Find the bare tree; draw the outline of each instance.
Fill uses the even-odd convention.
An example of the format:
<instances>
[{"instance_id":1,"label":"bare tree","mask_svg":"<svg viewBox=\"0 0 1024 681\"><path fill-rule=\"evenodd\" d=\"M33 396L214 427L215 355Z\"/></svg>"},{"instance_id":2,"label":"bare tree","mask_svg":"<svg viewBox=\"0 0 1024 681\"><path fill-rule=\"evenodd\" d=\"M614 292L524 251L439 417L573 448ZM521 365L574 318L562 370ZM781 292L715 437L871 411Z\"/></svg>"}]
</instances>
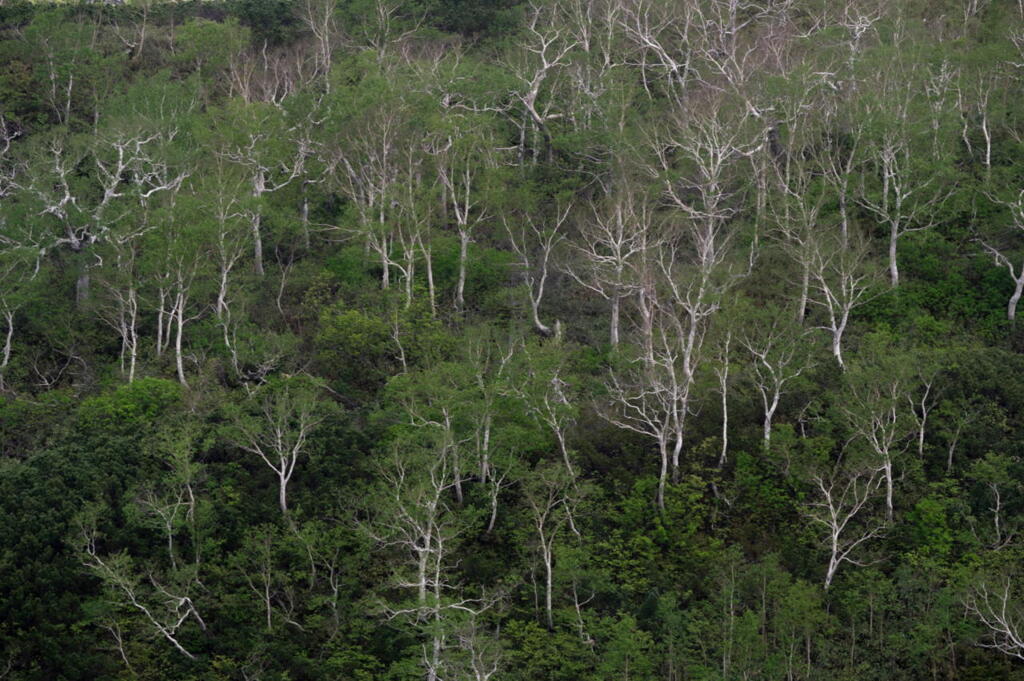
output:
<instances>
[{"instance_id":1,"label":"bare tree","mask_svg":"<svg viewBox=\"0 0 1024 681\"><path fill-rule=\"evenodd\" d=\"M983 488L991 504L987 509L992 516L991 540L984 542L994 551L999 551L1009 546L1019 532L1019 520L1007 512L1014 505L1024 487L1015 477L1014 468L1021 462L1018 458L992 452L988 452L984 458L975 462L969 472L969 477L978 485Z\"/></svg>"},{"instance_id":2,"label":"bare tree","mask_svg":"<svg viewBox=\"0 0 1024 681\"><path fill-rule=\"evenodd\" d=\"M808 302L823 311L825 319L817 328L827 331L831 337L831 351L840 367L845 368L842 352L842 342L852 311L870 301L874 290L874 275L868 263L867 245L863 241L853 239L851 234L851 242L844 247L833 240L825 239L814 243L809 255L810 260L811 290Z\"/></svg>"},{"instance_id":3,"label":"bare tree","mask_svg":"<svg viewBox=\"0 0 1024 681\"><path fill-rule=\"evenodd\" d=\"M828 473L813 473L810 478L816 499L810 502L806 512L811 522L824 528L824 543L829 556L824 582L825 589L829 588L840 566L844 563L859 565L865 564L857 556L861 545L882 534L884 525L869 518L870 505L880 484L879 469L861 462L840 462Z\"/></svg>"},{"instance_id":4,"label":"bare tree","mask_svg":"<svg viewBox=\"0 0 1024 681\"><path fill-rule=\"evenodd\" d=\"M300 377L287 380L280 385L264 386L250 398L255 413L240 415L235 421L232 439L235 445L247 452L257 455L278 477L278 504L283 515L288 515L287 487L295 472L298 462L306 453L309 437L325 418L314 387Z\"/></svg>"},{"instance_id":5,"label":"bare tree","mask_svg":"<svg viewBox=\"0 0 1024 681\"><path fill-rule=\"evenodd\" d=\"M513 120L519 129L519 162L525 161L528 142L528 136L531 131L539 134L542 140L540 145L546 160L551 161L553 157L552 139L549 127L552 121L562 118L566 114L555 110L555 101L550 92L557 87L556 81L567 65L570 52L578 46L569 28L553 20L554 8L532 1L527 9L526 26L526 40L516 59L509 65L511 71L519 82L519 90L513 94L522 105L523 120Z\"/></svg>"},{"instance_id":6,"label":"bare tree","mask_svg":"<svg viewBox=\"0 0 1024 681\"><path fill-rule=\"evenodd\" d=\"M556 249L565 239L567 222L572 206L571 204L555 206L555 214L549 218L536 216L529 212L511 219L503 216L504 226L513 250L519 258L519 263L528 291L533 325L537 332L544 336L555 336L561 324L556 321L554 330L540 320L540 308L544 297L549 276L553 267L552 258Z\"/></svg>"},{"instance_id":7,"label":"bare tree","mask_svg":"<svg viewBox=\"0 0 1024 681\"><path fill-rule=\"evenodd\" d=\"M557 346L533 347L523 344L518 352L522 365L511 364L509 374L509 392L519 398L528 413L538 425L550 431L557 441L559 451L567 472L572 478L576 477L568 444L568 431L575 422L578 411L578 404L574 404L573 386L564 380L564 357Z\"/></svg>"},{"instance_id":8,"label":"bare tree","mask_svg":"<svg viewBox=\"0 0 1024 681\"><path fill-rule=\"evenodd\" d=\"M574 526L573 515L580 496L579 489L571 471L566 471L557 465L547 465L542 463L523 480L523 492L533 520L540 555L544 568L545 581L544 586L546 623L549 630L554 629L553 604L554 549L563 528Z\"/></svg>"},{"instance_id":9,"label":"bare tree","mask_svg":"<svg viewBox=\"0 0 1024 681\"><path fill-rule=\"evenodd\" d=\"M368 49L375 53L378 64L388 65L393 48L401 48L418 32L421 19L407 21L402 18L403 4L396 0L373 0L371 11L366 13L364 20L343 35L343 40L349 48Z\"/></svg>"},{"instance_id":10,"label":"bare tree","mask_svg":"<svg viewBox=\"0 0 1024 681\"><path fill-rule=\"evenodd\" d=\"M885 133L879 145L872 149L872 160L881 178L881 187L873 194L861 188L859 203L888 228L888 252L890 285L895 288L899 283L897 252L898 240L905 234L930 228L934 223L931 218L930 212L948 198L950 192L939 185L939 179L932 173L926 179L915 174L910 141L895 132Z\"/></svg>"},{"instance_id":11,"label":"bare tree","mask_svg":"<svg viewBox=\"0 0 1024 681\"><path fill-rule=\"evenodd\" d=\"M905 449L908 436L912 433L909 420L905 411L908 394L907 382L894 367L884 365L875 371L864 373L860 371L849 372L848 391L842 410L854 434L865 442L877 459L879 470L882 474L885 487L886 521L891 523L893 519L894 503L895 461Z\"/></svg>"},{"instance_id":12,"label":"bare tree","mask_svg":"<svg viewBox=\"0 0 1024 681\"><path fill-rule=\"evenodd\" d=\"M776 113L781 119L777 126L769 129L763 155L769 156L764 203L764 210L769 220L769 232L781 245L784 251L800 267L799 292L796 308L796 321L803 323L807 312L811 281L812 254L823 232L831 227L822 220L823 208L830 197L828 189L838 186L841 220L841 244L847 244L847 222L844 190L850 179L837 168L837 152L826 145L826 149L815 154L808 151L819 146L817 125L811 114L819 109L822 83L805 78L795 95L784 100L776 108ZM779 140L778 125L784 126L787 132L785 139ZM830 169L840 173L838 182L831 182Z\"/></svg>"},{"instance_id":13,"label":"bare tree","mask_svg":"<svg viewBox=\"0 0 1024 681\"><path fill-rule=\"evenodd\" d=\"M655 439L662 462L657 504L664 508L664 488L670 462L673 477L677 477L695 379L708 326L725 293L745 271L734 267L731 257L735 233L731 219L738 213L733 201L735 191L729 181L738 161L744 159L755 148L745 140L744 115L737 121L727 121L722 110L713 106L710 111L689 119L675 121L661 141L653 140L656 163L649 171L663 183L665 201L679 217L671 222L678 239L661 244L654 255L644 254L637 266L642 273L636 299L641 317L641 363L630 363L618 376L614 371L609 386L613 406L605 416L614 424Z\"/></svg>"},{"instance_id":14,"label":"bare tree","mask_svg":"<svg viewBox=\"0 0 1024 681\"><path fill-rule=\"evenodd\" d=\"M657 445L660 462L656 502L660 510L665 510L664 496L671 461L678 462L678 453L682 450L686 412L689 407L690 387L680 367L679 350L673 327L663 327L658 325L658 339L652 346L651 352L640 357L622 357L622 366L611 370L607 384L609 402L601 412L603 417L614 425L654 440Z\"/></svg>"},{"instance_id":15,"label":"bare tree","mask_svg":"<svg viewBox=\"0 0 1024 681\"><path fill-rule=\"evenodd\" d=\"M463 653L462 674L474 681L488 681L500 670L502 661L502 650L498 632L489 632L480 622L480 616L473 616L457 633L459 647Z\"/></svg>"},{"instance_id":16,"label":"bare tree","mask_svg":"<svg viewBox=\"0 0 1024 681\"><path fill-rule=\"evenodd\" d=\"M564 268L569 275L584 287L609 301L611 307L610 330L610 343L614 348L619 344L623 300L637 293L636 268L638 258L652 247L654 210L640 191L626 180L623 187L604 187L608 198L603 204L592 206L592 214L580 219L579 238L571 243L572 252L582 257L582 265L571 259Z\"/></svg>"},{"instance_id":17,"label":"bare tree","mask_svg":"<svg viewBox=\"0 0 1024 681\"><path fill-rule=\"evenodd\" d=\"M264 273L263 218L265 197L284 188L301 175L311 150L300 133L296 138L296 129L288 129L278 110L258 104L251 104L241 113L247 117L246 125L238 139L228 141L220 153L223 158L236 165L248 175L252 202L248 212L253 248L253 264L255 273L262 277ZM228 123L233 126L239 126L238 118L232 118Z\"/></svg>"},{"instance_id":18,"label":"bare tree","mask_svg":"<svg viewBox=\"0 0 1024 681\"><path fill-rule=\"evenodd\" d=\"M153 232L152 252L156 260L152 269L158 292L157 301L157 323L156 354L158 358L173 343L176 373L179 381L182 385L188 386L184 366L184 341L186 325L200 317L201 311L189 312L193 299L193 289L205 260L205 253L191 225L176 222L185 214L169 211L159 222L160 227Z\"/></svg>"},{"instance_id":19,"label":"bare tree","mask_svg":"<svg viewBox=\"0 0 1024 681\"><path fill-rule=\"evenodd\" d=\"M786 384L797 378L811 366L802 342L802 331L783 321L780 314L776 313L756 326L741 339L741 344L751 354L754 383L761 397L763 409L763 438L765 450L769 449L771 434L772 420L781 400Z\"/></svg>"},{"instance_id":20,"label":"bare tree","mask_svg":"<svg viewBox=\"0 0 1024 681\"><path fill-rule=\"evenodd\" d=\"M907 67L897 59L887 64L878 81L878 90L874 98L864 97L864 109L860 114L882 128L876 136L868 135L862 160L867 164L860 176L860 184L856 198L859 204L888 230L888 263L890 286L899 286L898 241L906 234L927 229L935 225L935 210L953 194L945 180L942 167L934 163L945 155L934 140L948 106L946 99L949 83L940 84L933 101L933 144L926 147L926 133L916 120L914 94L916 89L907 87L908 83L924 80L916 65Z\"/></svg>"},{"instance_id":21,"label":"bare tree","mask_svg":"<svg viewBox=\"0 0 1024 681\"><path fill-rule=\"evenodd\" d=\"M694 52L686 47L699 38L700 28L696 5L690 4L676 5L650 0L624 3L619 19L621 29L633 48L626 63L639 69L645 91L653 97L652 88L662 83L661 90L667 93L676 101L683 102L689 93L691 84L695 77Z\"/></svg>"},{"instance_id":22,"label":"bare tree","mask_svg":"<svg viewBox=\"0 0 1024 681\"><path fill-rule=\"evenodd\" d=\"M451 133L429 145L434 158L436 171L442 187L442 200L454 221L459 240L459 267L454 302L456 311L461 313L464 308L469 244L473 241L473 232L489 215L484 199L484 191L488 169L494 165L494 143L489 136L464 115L452 111L450 115L452 127Z\"/></svg>"},{"instance_id":23,"label":"bare tree","mask_svg":"<svg viewBox=\"0 0 1024 681\"><path fill-rule=\"evenodd\" d=\"M188 585L182 590L163 584L150 575L146 584L133 572L131 560L126 554L104 557L98 554L95 534L85 533L83 537L85 559L84 565L100 578L115 596L120 598L126 605L138 610L156 633L166 639L182 654L191 659L195 659L194 655L186 649L179 640L179 630L191 620L195 620L204 631L206 627L189 593L196 583Z\"/></svg>"},{"instance_id":24,"label":"bare tree","mask_svg":"<svg viewBox=\"0 0 1024 681\"><path fill-rule=\"evenodd\" d=\"M426 635L421 660L429 681L446 678L459 619L478 617L500 600L500 594L482 594L478 597L466 597L452 579L451 571L452 555L459 536L466 530L465 521L449 503L449 494L454 490L456 475L449 449L437 446L432 428L417 428L406 438L392 443L390 456L380 467L385 503L373 502L377 510L363 526L371 538L381 547L394 549L407 558L391 580L395 587L414 590L415 598L395 605L383 604L387 618L408 622Z\"/></svg>"},{"instance_id":25,"label":"bare tree","mask_svg":"<svg viewBox=\"0 0 1024 681\"><path fill-rule=\"evenodd\" d=\"M3 342L0 351L0 391L6 390L5 375L11 359L16 326L15 317L23 302L21 289L31 277L30 262L24 252L16 249L9 251L0 251L0 315L3 321ZM0 236L0 246L3 240Z\"/></svg>"},{"instance_id":26,"label":"bare tree","mask_svg":"<svg viewBox=\"0 0 1024 681\"><path fill-rule=\"evenodd\" d=\"M1004 576L997 584L993 584L986 578L979 579L977 583L969 587L963 599L966 610L978 620L987 631L988 640L978 645L993 649L1009 656L1024 660L1024 614L1014 596L1012 580Z\"/></svg>"},{"instance_id":27,"label":"bare tree","mask_svg":"<svg viewBox=\"0 0 1024 681\"><path fill-rule=\"evenodd\" d=\"M138 237L148 229L149 223L145 221L134 222L129 219L139 207L145 209L162 195L175 194L192 170L168 161L168 151L178 134L176 129L141 131L129 128L100 133L90 145L68 136L55 136L48 141L43 157L31 165L20 185L37 202L39 218L45 216L57 225L51 238L39 245L42 253L63 246L75 253L84 252L95 243L113 238L123 243ZM77 281L76 295L80 302L89 296L89 266L84 266ZM77 178L77 168L88 160L92 161L96 171L94 183L80 183Z\"/></svg>"},{"instance_id":28,"label":"bare tree","mask_svg":"<svg viewBox=\"0 0 1024 681\"><path fill-rule=\"evenodd\" d=\"M336 19L336 3L332 0L302 0L297 4L298 14L300 19L313 36L316 46L316 75L323 81L326 92L330 93L330 81L329 74L332 63L333 54L340 37L340 32Z\"/></svg>"},{"instance_id":29,"label":"bare tree","mask_svg":"<svg viewBox=\"0 0 1024 681\"><path fill-rule=\"evenodd\" d=\"M403 179L403 160L401 151L406 144L414 144L406 139L408 107L399 101L366 113L352 124L338 144L339 150L330 165L335 186L354 206L358 222L349 232L365 239L367 249L375 253L379 259L382 270L381 285L383 289L389 289L394 258L395 235L391 223Z\"/></svg>"},{"instance_id":30,"label":"bare tree","mask_svg":"<svg viewBox=\"0 0 1024 681\"><path fill-rule=\"evenodd\" d=\"M996 266L1006 268L1015 285L1007 306L1007 319L1011 321L1015 320L1017 306L1024 291L1024 257L1017 256L1013 237L1019 234L1024 234L1024 190L1020 190L1016 197L1010 200L1006 200L990 195L990 199L1008 209L1010 220L1010 230L1004 230L1004 234L998 239L990 237L979 237L979 242L985 252L992 257Z\"/></svg>"},{"instance_id":31,"label":"bare tree","mask_svg":"<svg viewBox=\"0 0 1024 681\"><path fill-rule=\"evenodd\" d=\"M99 315L107 324L117 332L121 340L119 359L121 374L126 376L129 383L134 381L139 352L139 340L138 323L140 307L140 300L137 282L140 278L137 269L137 257L135 244L129 243L125 244L117 243L113 245L114 255L114 267L103 273L101 282L108 295L111 304L107 306L100 306Z\"/></svg>"}]
</instances>

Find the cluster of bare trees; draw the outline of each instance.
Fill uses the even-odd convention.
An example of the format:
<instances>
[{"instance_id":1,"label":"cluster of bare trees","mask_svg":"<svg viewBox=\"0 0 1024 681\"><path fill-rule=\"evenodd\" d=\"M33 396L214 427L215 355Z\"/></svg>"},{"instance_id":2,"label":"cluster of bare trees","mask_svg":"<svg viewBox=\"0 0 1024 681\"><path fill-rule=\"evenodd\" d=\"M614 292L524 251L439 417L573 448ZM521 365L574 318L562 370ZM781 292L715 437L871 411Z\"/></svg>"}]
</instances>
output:
<instances>
[{"instance_id":1,"label":"cluster of bare trees","mask_svg":"<svg viewBox=\"0 0 1024 681\"><path fill-rule=\"evenodd\" d=\"M575 518L587 491L573 447L573 428L587 407L650 446L660 510L696 448L692 419L701 409L721 409L719 471L729 462L729 391L741 383L757 404L762 456L776 462L777 426L792 399L802 417L820 407L800 392L805 378L822 365L835 366L843 402L834 406L848 437L823 460L784 464L808 493L803 514L820 533L827 590L843 565L868 564L874 541L896 522L908 456L922 457L942 370L921 362L916 374L848 350L861 308L901 287L900 248L942 222L944 209L966 193L999 216L970 241L1013 279L1006 315L1012 322L1024 288L1024 191L998 167L999 144L1021 143L997 94L1021 79L1013 61L985 70L944 62L927 65L911 51L903 10L867 0L808 5L790 0L573 0L526 3L521 31L487 70L457 38L427 38L399 3L379 0L364 21L345 25L331 0L303 0L294 7L304 33L289 45L253 44L240 26L195 20L173 37L156 34L145 9L112 33L134 61L166 39L181 70L205 77L207 91L159 81L110 106L86 44L101 46L95 26L50 35L37 26L23 36L42 56L45 107L60 127L33 137L0 115L0 391L12 390L23 304L45 268L73 272L75 309L94 313L115 336L123 379L164 370L188 388L216 351L249 400L231 416L230 444L268 466L276 479L278 508L295 534L287 491L325 418L320 384L300 376L274 380L287 343L248 343L267 328L297 330L299 314L282 304L294 263L342 244L359 246L388 300L456 325L473 316L473 260L485 247L506 251L518 301L519 338L476 342L464 370L446 366L430 379L413 376L394 322L401 374L387 388L401 409L399 433L377 471L383 503L359 523L370 541L399 558L391 586L410 597L382 604L386 616L418 628L428 679L495 676L500 656L490 619L504 595L466 589L455 577L454 557L469 523L464 512L469 488L478 485L488 503L487 534L499 523L505 489L521 491L546 626L555 627L558 550L579 537ZM125 611L190 658L179 632L204 623L195 600L201 561L194 544L197 465L179 456L164 486L140 491L135 505L166 539L167 563L142 572L127 554L106 555L94 526L81 527L82 561L108 588L111 633L120 646ZM598 405L575 392L556 353L565 338L589 337L568 308L574 295L598 305L610 349ZM249 586L263 605L268 633L281 621L295 626L287 578L275 570L270 533L252 537ZM1004 653L1024 656L1008 582L1000 591L981 585L964 602ZM991 529L980 530L993 551L1009 545L1018 530L1005 520L1006 463L993 460L973 472L991 500ZM313 572L324 572L336 606L338 552L301 537ZM513 441L525 422L553 453L548 462L527 464ZM986 186L976 193L952 176L956 154L976 160ZM256 290L276 288L277 321L249 318ZM985 3L971 0L942 29L957 35L983 11ZM439 282L438 251L454 243L455 273L448 291ZM39 386L54 386L62 373L36 368ZM208 320L215 340L194 341L197 326ZM338 74L339 56L353 57L352 73ZM527 326L545 341L538 346L524 340ZM84 360L67 347L63 366ZM819 37L829 49L807 49Z\"/></svg>"}]
</instances>

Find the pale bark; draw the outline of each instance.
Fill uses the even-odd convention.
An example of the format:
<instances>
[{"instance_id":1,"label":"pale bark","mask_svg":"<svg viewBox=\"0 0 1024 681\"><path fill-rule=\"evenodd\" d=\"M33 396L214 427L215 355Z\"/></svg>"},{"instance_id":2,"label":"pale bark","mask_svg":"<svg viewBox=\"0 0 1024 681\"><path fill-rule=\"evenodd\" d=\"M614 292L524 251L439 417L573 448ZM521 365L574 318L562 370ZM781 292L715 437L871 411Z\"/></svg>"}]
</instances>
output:
<instances>
[{"instance_id":1,"label":"pale bark","mask_svg":"<svg viewBox=\"0 0 1024 681\"><path fill-rule=\"evenodd\" d=\"M826 590L830 587L839 568L844 562L859 566L863 563L853 555L861 545L881 534L883 526L870 522L855 524L855 520L866 512L866 507L873 498L879 484L878 471L873 469L838 471L831 476L816 475L811 478L819 499L811 503L808 512L811 521L825 528L825 545L829 556L824 579L824 586Z\"/></svg>"}]
</instances>

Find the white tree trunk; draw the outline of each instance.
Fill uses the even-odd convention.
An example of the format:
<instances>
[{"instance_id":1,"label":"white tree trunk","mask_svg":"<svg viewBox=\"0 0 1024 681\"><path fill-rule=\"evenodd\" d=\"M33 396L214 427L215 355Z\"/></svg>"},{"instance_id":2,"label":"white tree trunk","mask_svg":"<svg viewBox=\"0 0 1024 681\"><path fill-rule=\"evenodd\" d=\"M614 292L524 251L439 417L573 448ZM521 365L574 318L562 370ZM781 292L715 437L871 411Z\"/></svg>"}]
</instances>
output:
<instances>
[{"instance_id":1,"label":"white tree trunk","mask_svg":"<svg viewBox=\"0 0 1024 681\"><path fill-rule=\"evenodd\" d=\"M899 284L899 273L897 261L897 249L899 233L898 225L894 223L890 227L889 250L889 263L890 283L891 287L896 288Z\"/></svg>"},{"instance_id":2,"label":"white tree trunk","mask_svg":"<svg viewBox=\"0 0 1024 681\"><path fill-rule=\"evenodd\" d=\"M177 375L180 383L185 386L188 387L184 372L182 345L184 320L183 316L186 303L186 298L184 294L179 293L176 306L176 324L175 347L175 355Z\"/></svg>"},{"instance_id":3,"label":"white tree trunk","mask_svg":"<svg viewBox=\"0 0 1024 681\"><path fill-rule=\"evenodd\" d=\"M1022 276L1015 280L1015 287L1014 292L1009 300L1007 308L1007 317L1010 322L1015 320L1016 309L1019 302L1024 291L1024 270L1022 270Z\"/></svg>"}]
</instances>

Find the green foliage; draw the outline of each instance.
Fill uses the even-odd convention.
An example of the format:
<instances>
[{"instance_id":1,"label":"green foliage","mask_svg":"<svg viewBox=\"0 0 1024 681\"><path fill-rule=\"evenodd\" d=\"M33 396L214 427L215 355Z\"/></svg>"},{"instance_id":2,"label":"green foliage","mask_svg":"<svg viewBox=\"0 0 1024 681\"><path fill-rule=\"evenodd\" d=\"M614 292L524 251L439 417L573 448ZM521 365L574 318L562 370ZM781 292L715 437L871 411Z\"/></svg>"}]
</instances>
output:
<instances>
[{"instance_id":1,"label":"green foliage","mask_svg":"<svg viewBox=\"0 0 1024 681\"><path fill-rule=\"evenodd\" d=\"M128 432L150 425L157 419L165 415L168 409L181 403L181 387L176 383L168 380L156 378L146 378L120 387L109 395L92 398L83 402L79 409L78 416L86 426L95 429L114 428Z\"/></svg>"},{"instance_id":2,"label":"green foliage","mask_svg":"<svg viewBox=\"0 0 1024 681\"><path fill-rule=\"evenodd\" d=\"M1006 318L1022 254L1020 192L1024 176L1018 4L909 0L836 10L825 0L738 8L727 2L617 4L505 0L143 2L124 3L0 2L0 518L0 677L14 681L324 679L936 681L1024 678L1019 648L991 625L1002 611L1022 622L1021 532L1024 527L1024 330ZM761 426L773 371L790 358L805 370L780 389L767 448ZM894 224L900 286L883 287ZM619 302L619 344L608 341L612 301ZM828 356L840 326L844 367ZM826 588L823 578L829 556L843 564ZM891 463L893 513L884 502ZM591 272L616 275L595 287Z\"/></svg>"}]
</instances>

